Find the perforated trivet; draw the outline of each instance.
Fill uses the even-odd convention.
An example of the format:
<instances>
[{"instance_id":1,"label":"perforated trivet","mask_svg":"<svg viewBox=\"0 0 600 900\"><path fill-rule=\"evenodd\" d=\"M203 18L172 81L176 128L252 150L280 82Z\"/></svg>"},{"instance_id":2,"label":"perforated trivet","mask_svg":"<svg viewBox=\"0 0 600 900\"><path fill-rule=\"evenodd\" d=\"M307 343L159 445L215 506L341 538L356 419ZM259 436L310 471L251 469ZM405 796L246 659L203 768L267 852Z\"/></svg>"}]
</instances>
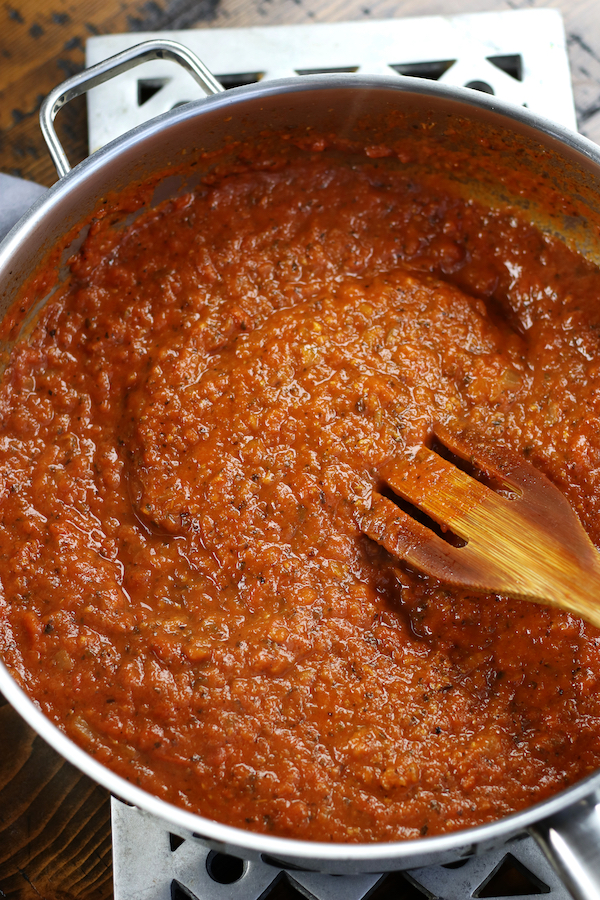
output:
<instances>
[{"instance_id":1,"label":"perforated trivet","mask_svg":"<svg viewBox=\"0 0 600 900\"><path fill-rule=\"evenodd\" d=\"M530 109L570 128L577 126L561 15L555 10L523 10L455 16L244 29L208 29L160 33L191 48L227 88L267 79L324 72L350 72L396 76L405 74L431 78L450 85L473 87ZM193 841L179 841L164 824L112 799L115 900L321 900L418 900L514 897L529 900L543 893L551 900L566 900L569 896L532 839L515 840L500 849L450 867L436 866L404 873L343 877L284 871L265 862L247 861L210 851ZM88 93L89 151L94 150L140 123L201 95L189 75L170 62L152 61ZM87 64L92 64L156 34L137 33L94 37L87 41Z\"/></svg>"},{"instance_id":2,"label":"perforated trivet","mask_svg":"<svg viewBox=\"0 0 600 900\"><path fill-rule=\"evenodd\" d=\"M113 799L112 809L114 882L114 900L283 900L364 900L466 900L470 898L490 898L511 897L529 900L542 894L550 900L566 900L570 897L532 839L515 839L498 849L450 866L436 866L388 875L332 876L282 870L266 862L248 861L206 849L194 841L184 841L169 832L165 824Z\"/></svg>"},{"instance_id":3,"label":"perforated trivet","mask_svg":"<svg viewBox=\"0 0 600 900\"><path fill-rule=\"evenodd\" d=\"M406 74L434 79L449 85L475 87L513 103L524 106L567 127L577 128L562 19L558 10L541 9L445 16L305 25L162 32L160 36L180 41L194 51L226 87L288 76L327 72L351 72L395 76ZM116 78L88 93L89 150L96 149L138 124L201 95L194 80L174 63L156 60ZM87 42L87 62L88 66L157 34L136 33L91 37Z\"/></svg>"}]
</instances>

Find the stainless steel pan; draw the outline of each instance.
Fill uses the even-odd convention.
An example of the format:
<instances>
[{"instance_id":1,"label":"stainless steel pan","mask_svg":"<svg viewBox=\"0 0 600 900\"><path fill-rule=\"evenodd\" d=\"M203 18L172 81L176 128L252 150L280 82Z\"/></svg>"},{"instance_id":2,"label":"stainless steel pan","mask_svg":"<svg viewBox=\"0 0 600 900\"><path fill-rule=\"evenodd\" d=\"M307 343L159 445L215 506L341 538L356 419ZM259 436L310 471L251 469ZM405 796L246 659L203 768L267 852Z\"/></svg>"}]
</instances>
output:
<instances>
[{"instance_id":1,"label":"stainless steel pan","mask_svg":"<svg viewBox=\"0 0 600 900\"><path fill-rule=\"evenodd\" d=\"M367 143L407 137L437 142L439 155L427 159L426 165L449 171L459 187L495 202L518 202L533 222L558 233L594 260L600 260L600 151L592 142L522 109L513 108L487 95L415 79L348 76L307 76L245 87L224 93L213 77L186 49L165 40L140 46L65 82L47 99L42 112L43 129L61 178L47 194L40 199L0 245L1 315L6 313L22 284L58 241L91 212L101 196L158 173L187 153L190 159L232 141L252 142L258 135L300 128L341 135ZM223 851L251 858L266 857L279 864L338 874L380 872L445 863L489 849L526 830L536 838L575 897L584 900L600 897L600 772L544 802L515 815L475 829L412 841L378 844L324 844L269 837L224 826L169 805L113 774L74 744L42 714L0 662L0 689L30 725L67 759L119 797L168 822L171 829L183 837L193 837ZM51 124L59 108L72 97L143 60L158 57L176 59L188 68L210 96L175 110L131 131L71 170ZM182 190L182 179L165 177L160 190L164 198Z\"/></svg>"}]
</instances>

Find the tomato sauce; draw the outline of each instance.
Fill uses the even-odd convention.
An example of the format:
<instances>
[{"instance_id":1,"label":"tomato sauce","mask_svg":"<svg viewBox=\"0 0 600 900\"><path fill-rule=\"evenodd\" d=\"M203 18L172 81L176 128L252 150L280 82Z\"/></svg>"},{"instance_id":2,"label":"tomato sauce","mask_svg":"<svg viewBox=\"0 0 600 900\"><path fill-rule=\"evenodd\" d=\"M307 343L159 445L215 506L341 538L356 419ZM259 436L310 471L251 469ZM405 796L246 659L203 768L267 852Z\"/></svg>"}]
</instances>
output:
<instances>
[{"instance_id":1,"label":"tomato sauce","mask_svg":"<svg viewBox=\"0 0 600 900\"><path fill-rule=\"evenodd\" d=\"M346 161L322 148L215 172L192 191L116 227L111 214L96 220L80 250L70 259L68 283L46 304L29 338L15 345L0 388L0 653L30 695L79 745L118 774L171 802L227 824L270 834L326 841L382 841L436 834L487 822L544 799L600 766L600 635L572 615L526 602L450 589L404 567L361 533L360 522L386 459L409 456L431 433L432 423L462 421L534 462L564 491L595 543L600 543L600 274L591 264L508 209L492 209L462 198L436 178L417 180L375 153Z\"/></svg>"}]
</instances>

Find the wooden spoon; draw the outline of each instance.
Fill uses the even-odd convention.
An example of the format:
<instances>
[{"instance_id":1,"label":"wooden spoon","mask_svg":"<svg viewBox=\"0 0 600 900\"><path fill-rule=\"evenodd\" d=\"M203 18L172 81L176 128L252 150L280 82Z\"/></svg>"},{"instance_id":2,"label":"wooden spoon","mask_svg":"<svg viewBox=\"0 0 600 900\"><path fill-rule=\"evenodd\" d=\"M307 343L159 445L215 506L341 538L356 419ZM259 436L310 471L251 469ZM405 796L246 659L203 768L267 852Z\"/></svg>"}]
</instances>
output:
<instances>
[{"instance_id":1,"label":"wooden spoon","mask_svg":"<svg viewBox=\"0 0 600 900\"><path fill-rule=\"evenodd\" d=\"M360 522L363 532L410 565L446 583L479 591L528 599L562 608L600 627L600 556L565 497L540 471L502 446L489 447L481 438L469 431L456 432L436 425L434 436L457 457L479 471L485 481L479 480L424 445L413 460L390 464L382 470L382 492L374 492L371 509ZM395 495L412 504L462 541L464 546L454 546L389 498Z\"/></svg>"}]
</instances>

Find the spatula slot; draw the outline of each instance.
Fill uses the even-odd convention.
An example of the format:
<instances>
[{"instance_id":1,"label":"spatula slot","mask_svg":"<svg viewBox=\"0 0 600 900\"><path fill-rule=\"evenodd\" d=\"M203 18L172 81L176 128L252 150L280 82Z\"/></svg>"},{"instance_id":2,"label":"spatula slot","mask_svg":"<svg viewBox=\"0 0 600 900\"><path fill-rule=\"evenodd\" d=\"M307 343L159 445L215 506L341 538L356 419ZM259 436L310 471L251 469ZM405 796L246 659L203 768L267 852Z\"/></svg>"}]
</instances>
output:
<instances>
[{"instance_id":1,"label":"spatula slot","mask_svg":"<svg viewBox=\"0 0 600 900\"><path fill-rule=\"evenodd\" d=\"M458 548L464 547L467 542L462 538L444 525L441 525L420 508L396 493L386 482L381 482L377 489L379 494L392 502L396 507L409 516L415 521L427 528L451 546Z\"/></svg>"},{"instance_id":2,"label":"spatula slot","mask_svg":"<svg viewBox=\"0 0 600 900\"><path fill-rule=\"evenodd\" d=\"M483 475L482 471L477 469L471 459L467 459L460 456L454 452L442 442L442 440L433 432L430 437L424 442L424 445L439 456L451 463L457 468L469 475L476 478L479 475Z\"/></svg>"},{"instance_id":3,"label":"spatula slot","mask_svg":"<svg viewBox=\"0 0 600 900\"><path fill-rule=\"evenodd\" d=\"M481 465L477 465L472 456L460 455L444 443L439 434L435 432L424 443L426 447L443 459L449 462L456 468L462 471L496 493L510 500L515 500L522 496L521 492L513 485L509 484L501 475L493 472L491 467L485 468Z\"/></svg>"}]
</instances>

